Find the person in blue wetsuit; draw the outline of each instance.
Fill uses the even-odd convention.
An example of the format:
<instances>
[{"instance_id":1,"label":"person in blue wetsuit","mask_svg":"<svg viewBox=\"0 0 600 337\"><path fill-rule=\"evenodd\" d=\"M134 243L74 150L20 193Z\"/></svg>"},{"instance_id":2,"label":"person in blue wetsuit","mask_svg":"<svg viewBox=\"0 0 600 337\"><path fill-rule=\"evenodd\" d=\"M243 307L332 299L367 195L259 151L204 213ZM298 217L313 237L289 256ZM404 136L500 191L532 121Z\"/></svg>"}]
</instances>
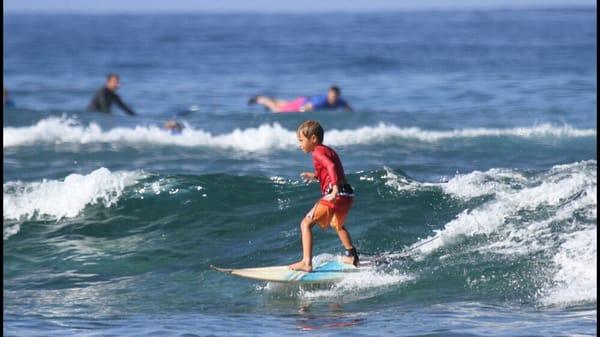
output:
<instances>
[{"instance_id":1,"label":"person in blue wetsuit","mask_svg":"<svg viewBox=\"0 0 600 337\"><path fill-rule=\"evenodd\" d=\"M256 96L250 99L248 103L251 104L259 104L264 106L273 112L302 112L318 110L342 108L349 111L353 111L351 107L345 100L341 98L341 92L339 87L335 86L331 86L328 90L327 94L323 95L305 97L305 96L298 97L292 100L280 100L265 96Z\"/></svg>"},{"instance_id":2,"label":"person in blue wetsuit","mask_svg":"<svg viewBox=\"0 0 600 337\"><path fill-rule=\"evenodd\" d=\"M342 108L349 111L353 111L351 107L345 100L341 98L341 92L338 86L331 86L328 90L327 95L321 95L309 97L303 107L303 111L310 111L326 109L333 109Z\"/></svg>"},{"instance_id":3,"label":"person in blue wetsuit","mask_svg":"<svg viewBox=\"0 0 600 337\"><path fill-rule=\"evenodd\" d=\"M99 89L95 94L87 108L87 111L91 111L107 113L111 113L111 106L113 103L120 107L127 115L136 115L134 111L125 104L115 92L120 87L120 80L118 75L114 73L108 74L105 86Z\"/></svg>"}]
</instances>

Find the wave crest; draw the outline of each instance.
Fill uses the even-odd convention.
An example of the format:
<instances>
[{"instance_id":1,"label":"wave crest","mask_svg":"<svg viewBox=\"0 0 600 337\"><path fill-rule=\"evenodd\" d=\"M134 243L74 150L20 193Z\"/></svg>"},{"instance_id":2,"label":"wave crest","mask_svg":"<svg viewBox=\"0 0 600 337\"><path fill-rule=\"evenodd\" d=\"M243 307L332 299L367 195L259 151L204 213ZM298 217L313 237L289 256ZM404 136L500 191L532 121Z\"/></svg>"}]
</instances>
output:
<instances>
[{"instance_id":1,"label":"wave crest","mask_svg":"<svg viewBox=\"0 0 600 337\"><path fill-rule=\"evenodd\" d=\"M200 129L195 129L189 126L180 134L175 135L157 126L137 126L133 128L120 127L104 130L97 124L92 122L87 126L80 125L75 119L51 117L39 121L34 125L26 127L4 127L3 132L3 147L7 148L42 143L52 144L63 143L76 143L81 144L98 143L157 144L191 147L211 147L231 149L248 152L295 149L297 145L295 130L289 130L276 123L241 129L236 129L231 132L217 135ZM355 129L331 129L326 132L327 143L333 146L376 144L386 143L404 139L426 142L437 142L452 139L487 137L514 137L525 138L558 137L576 138L581 137L596 137L597 129L580 129L567 125L557 126L546 123L529 127L521 127L501 129L497 128L468 128L448 131L426 130L416 127L400 127L383 123L373 126L366 126Z\"/></svg>"},{"instance_id":2,"label":"wave crest","mask_svg":"<svg viewBox=\"0 0 600 337\"><path fill-rule=\"evenodd\" d=\"M494 254L522 259L535 258L536 254L544 256L545 270L538 270L536 275L545 279L536 294L541 303L548 305L567 305L583 302L596 301L596 282L597 164L595 160L553 166L550 170L533 174L508 169L492 169L485 172L477 171L454 177L449 182L436 184L411 182L407 184L404 177L398 178L388 172L383 178L388 180L386 185L400 191L417 188L422 189L435 185L445 193L464 202L483 196L487 196L478 205L463 211L437 231L435 235L421 239L406 250L414 252L416 258L421 259L442 248L487 254ZM465 248L458 244L475 237L479 238Z\"/></svg>"},{"instance_id":3,"label":"wave crest","mask_svg":"<svg viewBox=\"0 0 600 337\"><path fill-rule=\"evenodd\" d=\"M126 187L132 185L143 175L139 172L117 172L113 173L104 167L96 170L87 175L73 174L69 175L63 180L44 180L40 182L24 183L19 181L15 182L8 182L3 185L3 219L8 220L29 220L34 219L55 220L76 217L86 206L101 203L106 207L110 207L118 201ZM4 239L16 234L20 228L18 223L9 224L5 222L4 229Z\"/></svg>"}]
</instances>

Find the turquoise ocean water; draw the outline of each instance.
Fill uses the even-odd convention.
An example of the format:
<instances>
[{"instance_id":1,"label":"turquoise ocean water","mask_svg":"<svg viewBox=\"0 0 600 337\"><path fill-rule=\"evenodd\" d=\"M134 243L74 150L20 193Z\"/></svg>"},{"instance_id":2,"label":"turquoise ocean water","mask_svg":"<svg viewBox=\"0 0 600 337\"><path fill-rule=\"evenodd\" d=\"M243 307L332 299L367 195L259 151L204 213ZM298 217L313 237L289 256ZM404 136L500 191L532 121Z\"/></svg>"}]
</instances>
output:
<instances>
[{"instance_id":1,"label":"turquoise ocean water","mask_svg":"<svg viewBox=\"0 0 600 337\"><path fill-rule=\"evenodd\" d=\"M593 336L597 331L597 41L595 8L557 8L553 9L332 14L4 15L4 84L16 105L3 112L3 334L9 336ZM299 221L319 196L318 186L301 183L298 174L311 169L311 159L298 149L294 128L305 119L318 119L326 129L325 142L337 150L358 196L346 224L364 258L386 259L390 262L353 274L340 283L318 286L283 285L245 280L212 271L208 266L244 267L289 264L300 257ZM355 112L327 111L299 114L272 114L245 102L257 93L289 98L323 93L331 83L339 85ZM115 108L111 116L83 111L109 71L121 74L120 95L139 115L131 118ZM315 230L315 260L337 259L343 250L334 232ZM179 136L161 129L162 123L182 111L192 111L178 118L187 126Z\"/></svg>"}]
</instances>

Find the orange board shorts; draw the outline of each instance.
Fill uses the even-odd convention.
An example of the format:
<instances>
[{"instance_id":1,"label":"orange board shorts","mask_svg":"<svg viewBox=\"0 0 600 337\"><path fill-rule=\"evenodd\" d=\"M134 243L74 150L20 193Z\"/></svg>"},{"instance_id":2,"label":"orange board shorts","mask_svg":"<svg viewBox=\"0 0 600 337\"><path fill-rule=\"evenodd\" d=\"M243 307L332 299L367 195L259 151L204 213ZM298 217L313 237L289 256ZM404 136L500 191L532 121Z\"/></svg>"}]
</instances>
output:
<instances>
[{"instance_id":1,"label":"orange board shorts","mask_svg":"<svg viewBox=\"0 0 600 337\"><path fill-rule=\"evenodd\" d=\"M352 205L353 201L353 197L337 196L335 201L331 201L320 199L307 214L306 217L314 221L312 223L317 223L324 231L330 226L337 231L343 228L348 213Z\"/></svg>"}]
</instances>

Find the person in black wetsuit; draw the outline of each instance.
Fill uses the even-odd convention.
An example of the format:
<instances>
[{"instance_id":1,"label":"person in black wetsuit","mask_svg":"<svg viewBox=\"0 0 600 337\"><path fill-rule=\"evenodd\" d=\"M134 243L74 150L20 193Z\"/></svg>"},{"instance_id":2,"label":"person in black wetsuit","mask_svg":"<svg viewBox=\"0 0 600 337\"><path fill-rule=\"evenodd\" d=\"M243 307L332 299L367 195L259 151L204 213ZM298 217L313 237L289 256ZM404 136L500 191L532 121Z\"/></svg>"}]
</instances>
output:
<instances>
[{"instance_id":1,"label":"person in black wetsuit","mask_svg":"<svg viewBox=\"0 0 600 337\"><path fill-rule=\"evenodd\" d=\"M131 115L136 115L134 111L127 106L115 92L118 88L120 86L119 77L116 73L109 73L107 77L106 85L98 90L95 94L92 100L88 106L86 111L94 111L107 113L111 113L111 105L114 103L122 109L126 114Z\"/></svg>"}]
</instances>

